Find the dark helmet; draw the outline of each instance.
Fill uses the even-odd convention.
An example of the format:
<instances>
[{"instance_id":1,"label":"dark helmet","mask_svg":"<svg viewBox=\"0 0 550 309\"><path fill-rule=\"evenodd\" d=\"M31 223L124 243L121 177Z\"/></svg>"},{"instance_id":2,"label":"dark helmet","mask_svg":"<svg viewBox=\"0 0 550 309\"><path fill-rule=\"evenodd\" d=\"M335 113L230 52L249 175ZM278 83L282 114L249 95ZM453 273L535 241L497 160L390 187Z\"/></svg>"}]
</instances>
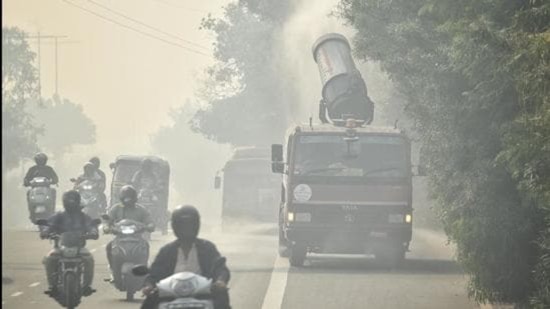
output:
<instances>
[{"instance_id":1,"label":"dark helmet","mask_svg":"<svg viewBox=\"0 0 550 309\"><path fill-rule=\"evenodd\" d=\"M128 206L134 206L137 201L137 192L132 185L126 185L121 188L119 195L121 201L123 205Z\"/></svg>"},{"instance_id":2,"label":"dark helmet","mask_svg":"<svg viewBox=\"0 0 550 309\"><path fill-rule=\"evenodd\" d=\"M171 223L174 233L179 240L184 240L190 241L195 240L197 236L200 228L200 215L198 211L194 206L188 205L183 205L177 207L172 213L171 219Z\"/></svg>"},{"instance_id":3,"label":"dark helmet","mask_svg":"<svg viewBox=\"0 0 550 309\"><path fill-rule=\"evenodd\" d=\"M141 165L142 169L145 170L151 170L153 165L153 161L150 159L146 158L142 160Z\"/></svg>"},{"instance_id":4,"label":"dark helmet","mask_svg":"<svg viewBox=\"0 0 550 309\"><path fill-rule=\"evenodd\" d=\"M73 212L78 211L81 209L80 204L81 197L79 192L75 190L71 190L66 192L63 194L63 203L64 209L68 212Z\"/></svg>"},{"instance_id":5,"label":"dark helmet","mask_svg":"<svg viewBox=\"0 0 550 309\"><path fill-rule=\"evenodd\" d=\"M86 162L83 167L84 173L86 174L93 173L91 172L95 171L96 167L93 163L89 162Z\"/></svg>"},{"instance_id":6,"label":"dark helmet","mask_svg":"<svg viewBox=\"0 0 550 309\"><path fill-rule=\"evenodd\" d=\"M89 161L91 163L97 168L101 167L100 166L100 159L96 156L92 157Z\"/></svg>"},{"instance_id":7,"label":"dark helmet","mask_svg":"<svg viewBox=\"0 0 550 309\"><path fill-rule=\"evenodd\" d=\"M34 157L34 159L37 165L45 165L47 162L48 158L46 154L42 153L37 153Z\"/></svg>"}]
</instances>

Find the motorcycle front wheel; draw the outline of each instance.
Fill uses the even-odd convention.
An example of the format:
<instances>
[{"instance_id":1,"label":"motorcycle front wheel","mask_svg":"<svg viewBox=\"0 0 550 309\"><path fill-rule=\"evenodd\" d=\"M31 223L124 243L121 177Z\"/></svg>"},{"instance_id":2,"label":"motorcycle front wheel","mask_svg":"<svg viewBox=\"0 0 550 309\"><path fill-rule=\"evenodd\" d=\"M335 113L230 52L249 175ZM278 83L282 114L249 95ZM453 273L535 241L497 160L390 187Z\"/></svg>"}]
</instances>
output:
<instances>
[{"instance_id":1,"label":"motorcycle front wheel","mask_svg":"<svg viewBox=\"0 0 550 309\"><path fill-rule=\"evenodd\" d=\"M79 283L76 274L72 272L69 272L65 274L64 286L65 300L65 307L69 309L73 309L77 307L79 303L80 299L79 290Z\"/></svg>"}]
</instances>

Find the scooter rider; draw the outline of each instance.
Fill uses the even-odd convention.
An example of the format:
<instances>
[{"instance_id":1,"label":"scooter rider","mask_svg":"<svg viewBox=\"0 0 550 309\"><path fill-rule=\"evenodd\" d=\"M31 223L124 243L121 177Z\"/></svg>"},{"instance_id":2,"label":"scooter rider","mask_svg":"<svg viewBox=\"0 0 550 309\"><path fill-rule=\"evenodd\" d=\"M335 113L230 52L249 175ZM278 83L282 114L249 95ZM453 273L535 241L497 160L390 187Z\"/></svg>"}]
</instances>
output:
<instances>
[{"instance_id":1,"label":"scooter rider","mask_svg":"<svg viewBox=\"0 0 550 309\"><path fill-rule=\"evenodd\" d=\"M148 227L150 231L154 231L154 224L151 218L149 211L145 208L137 203L137 192L132 186L126 185L120 189L120 197L121 203L116 204L110 209L109 214L110 220L104 229L104 233L110 233L113 225L122 220L125 219L133 220L142 223ZM112 254L112 240L106 247L106 251L107 257L113 276L110 280L114 280L114 276L119 276L120 270L113 267Z\"/></svg>"},{"instance_id":2,"label":"scooter rider","mask_svg":"<svg viewBox=\"0 0 550 309\"><path fill-rule=\"evenodd\" d=\"M46 165L48 158L46 154L42 153L37 153L34 157L35 165L28 170L24 179L24 186L26 187L30 186L31 180L37 177L44 177L50 180L50 184L54 185L58 184L59 179L54 169L50 166ZM54 188L50 188L52 195L52 200L55 205L56 199L56 191ZM27 199L29 199L29 192L27 192ZM31 210L29 207L29 213Z\"/></svg>"},{"instance_id":3,"label":"scooter rider","mask_svg":"<svg viewBox=\"0 0 550 309\"><path fill-rule=\"evenodd\" d=\"M57 213L48 219L49 225L39 234L42 239L46 238L51 234L60 234L66 232L81 232L86 235L86 239L92 239L96 240L99 236L97 228L92 222L92 218L82 212L80 204L80 195L77 191L69 190L63 196L63 204L65 211ZM46 271L49 288L45 293L51 296L57 295L56 285L58 269L57 269L60 253L58 250L54 249L43 259ZM91 286L93 280L94 266L94 260L92 254L84 247L79 250L84 263L83 284L82 295L89 296L95 291Z\"/></svg>"},{"instance_id":4,"label":"scooter rider","mask_svg":"<svg viewBox=\"0 0 550 309\"><path fill-rule=\"evenodd\" d=\"M197 209L192 206L187 205L185 206L180 206L173 211L171 220L172 228L177 239L161 248L150 268L143 292L147 297L142 305L141 309L149 309L156 308L160 300L155 288L156 284L161 280L179 272L192 272L214 280L212 291L213 300L215 309L226 309L230 308L227 284L230 278L230 272L225 263L213 269L214 264L221 256L216 247L213 243L208 240L197 238L200 226L200 215Z\"/></svg>"},{"instance_id":5,"label":"scooter rider","mask_svg":"<svg viewBox=\"0 0 550 309\"><path fill-rule=\"evenodd\" d=\"M48 178L51 182L51 184L57 184L59 180L57 174L51 166L46 165L48 158L46 154L42 153L39 153L34 156L34 160L36 164L29 169L24 179L24 186L29 186L32 179L36 177L43 177Z\"/></svg>"},{"instance_id":6,"label":"scooter rider","mask_svg":"<svg viewBox=\"0 0 550 309\"><path fill-rule=\"evenodd\" d=\"M107 200L104 190L105 192L106 184L106 176L104 172L100 169L100 160L98 157L94 156L88 161L93 164L95 168L95 171L99 176L101 180L100 184L101 196L102 205L107 206Z\"/></svg>"},{"instance_id":7,"label":"scooter rider","mask_svg":"<svg viewBox=\"0 0 550 309\"><path fill-rule=\"evenodd\" d=\"M97 173L96 168L94 164L90 162L86 162L83 167L83 174L79 176L78 177L75 181L75 186L77 186L83 182L88 180L93 182L97 184L97 190L101 191L102 193L105 189L105 184L106 183L102 182L101 176Z\"/></svg>"}]
</instances>

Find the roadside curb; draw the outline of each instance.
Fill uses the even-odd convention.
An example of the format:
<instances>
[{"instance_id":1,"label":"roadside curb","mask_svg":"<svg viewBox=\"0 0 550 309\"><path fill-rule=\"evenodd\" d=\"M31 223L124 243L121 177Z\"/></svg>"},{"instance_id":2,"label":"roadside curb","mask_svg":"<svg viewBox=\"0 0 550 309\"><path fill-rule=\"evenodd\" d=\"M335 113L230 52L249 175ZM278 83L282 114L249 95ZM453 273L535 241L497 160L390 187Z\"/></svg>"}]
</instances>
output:
<instances>
[{"instance_id":1,"label":"roadside curb","mask_svg":"<svg viewBox=\"0 0 550 309\"><path fill-rule=\"evenodd\" d=\"M479 303L478 308L483 309L513 309L514 307L514 305L508 304L480 304Z\"/></svg>"}]
</instances>

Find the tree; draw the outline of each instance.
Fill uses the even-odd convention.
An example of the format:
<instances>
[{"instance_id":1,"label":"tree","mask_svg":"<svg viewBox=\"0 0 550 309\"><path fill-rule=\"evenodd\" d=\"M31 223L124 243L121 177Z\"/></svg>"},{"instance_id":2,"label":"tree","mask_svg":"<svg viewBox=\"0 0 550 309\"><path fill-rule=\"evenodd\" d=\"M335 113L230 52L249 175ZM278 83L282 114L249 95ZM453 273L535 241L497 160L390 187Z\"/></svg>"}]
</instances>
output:
<instances>
[{"instance_id":1,"label":"tree","mask_svg":"<svg viewBox=\"0 0 550 309\"><path fill-rule=\"evenodd\" d=\"M437 199L439 213L449 238L457 244L458 259L470 276L470 295L480 302L491 301L516 302L518 307L531 305L541 308L550 306L550 242L549 152L550 66L550 3L536 0L530 1L482 0L478 1L418 0L379 1L374 0L341 0L339 15L358 31L355 41L358 57L378 61L408 102L406 110L414 123L425 149L433 196Z\"/></svg>"},{"instance_id":2,"label":"tree","mask_svg":"<svg viewBox=\"0 0 550 309\"><path fill-rule=\"evenodd\" d=\"M93 144L95 141L95 126L92 120L85 114L82 106L74 103L67 99L63 99L56 95L50 99L41 101L40 103L35 102L33 105L32 113L36 123L40 124L43 129L43 133L38 139L38 143L42 149L51 153L56 157L61 157L64 153L68 152L73 145L78 145Z\"/></svg>"},{"instance_id":3,"label":"tree","mask_svg":"<svg viewBox=\"0 0 550 309\"><path fill-rule=\"evenodd\" d=\"M191 123L194 130L202 133L215 141L237 145L263 145L282 138L287 125L285 109L286 102L285 91L279 73L273 65L273 59L277 56L273 47L280 27L291 10L289 1L249 0L231 3L225 7L224 17L217 19L210 16L202 21L202 29L213 32L216 37L215 52L216 63L207 70L208 76L200 93L206 107L196 113Z\"/></svg>"},{"instance_id":4,"label":"tree","mask_svg":"<svg viewBox=\"0 0 550 309\"><path fill-rule=\"evenodd\" d=\"M25 33L17 28L13 27L2 27L2 140L3 144L2 151L2 173L3 177L9 169L16 167L20 163L21 157L33 155L37 148L37 137L40 132L40 128L36 126L32 117L28 110L28 101L38 97L38 84L37 73L32 63L36 55L31 50L25 38Z\"/></svg>"}]
</instances>

